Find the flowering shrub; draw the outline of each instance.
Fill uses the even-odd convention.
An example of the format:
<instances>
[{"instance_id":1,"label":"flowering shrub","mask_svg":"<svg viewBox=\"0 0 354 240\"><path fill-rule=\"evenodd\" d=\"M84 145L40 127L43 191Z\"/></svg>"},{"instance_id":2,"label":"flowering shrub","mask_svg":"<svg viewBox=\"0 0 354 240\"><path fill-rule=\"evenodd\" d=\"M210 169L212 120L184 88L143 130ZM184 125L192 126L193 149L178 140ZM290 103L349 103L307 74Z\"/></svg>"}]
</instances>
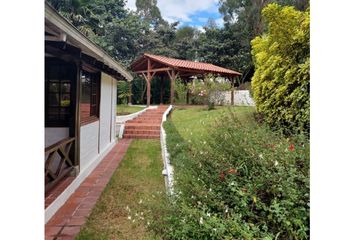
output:
<instances>
[{"instance_id":1,"label":"flowering shrub","mask_svg":"<svg viewBox=\"0 0 354 240\"><path fill-rule=\"evenodd\" d=\"M171 200L165 215L157 220L160 224L154 226L165 226L157 229L166 239L309 239L309 140L302 136L295 136L291 138L285 138L279 133L272 132L265 126L260 126L250 119L247 123L241 122L237 116L231 113L222 118L212 129L209 137L192 149L179 135L172 122L167 121L164 126L167 132L167 141L171 162L175 167L175 195Z\"/></svg>"},{"instance_id":2,"label":"flowering shrub","mask_svg":"<svg viewBox=\"0 0 354 240\"><path fill-rule=\"evenodd\" d=\"M223 105L224 101L225 101L223 91L228 91L231 87L231 86L229 82L218 82L214 76L210 75L209 75L205 77L203 81L198 80L194 80L194 82L188 84L188 88L191 94L191 100L192 104L201 104L208 105L209 110L214 108L214 105Z\"/></svg>"}]
</instances>

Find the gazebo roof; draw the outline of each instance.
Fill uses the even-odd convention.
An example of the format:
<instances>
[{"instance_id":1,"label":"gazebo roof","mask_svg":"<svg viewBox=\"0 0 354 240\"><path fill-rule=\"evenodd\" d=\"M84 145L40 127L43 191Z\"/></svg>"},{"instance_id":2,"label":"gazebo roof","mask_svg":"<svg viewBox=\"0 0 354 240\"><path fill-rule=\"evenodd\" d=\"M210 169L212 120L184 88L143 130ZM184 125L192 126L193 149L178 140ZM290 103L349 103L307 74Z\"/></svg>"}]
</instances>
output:
<instances>
[{"instance_id":1,"label":"gazebo roof","mask_svg":"<svg viewBox=\"0 0 354 240\"><path fill-rule=\"evenodd\" d=\"M239 72L228 69L214 65L209 63L197 62L185 60L178 59L162 56L145 53L131 64L131 70L137 73L142 73L147 72L147 62L149 58L152 61L154 65L151 70L151 72L162 72L168 70L178 70L181 74L186 75L190 75L210 73L217 74L224 76L228 76L232 77L242 75Z\"/></svg>"}]
</instances>

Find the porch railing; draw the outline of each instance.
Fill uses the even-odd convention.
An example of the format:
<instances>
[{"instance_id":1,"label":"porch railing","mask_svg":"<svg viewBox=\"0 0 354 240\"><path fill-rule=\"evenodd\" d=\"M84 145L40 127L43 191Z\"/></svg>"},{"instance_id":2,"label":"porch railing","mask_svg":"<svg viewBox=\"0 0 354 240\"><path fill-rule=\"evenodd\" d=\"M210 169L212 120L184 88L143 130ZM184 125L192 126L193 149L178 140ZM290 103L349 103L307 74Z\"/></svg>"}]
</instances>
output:
<instances>
[{"instance_id":1,"label":"porch railing","mask_svg":"<svg viewBox=\"0 0 354 240\"><path fill-rule=\"evenodd\" d=\"M46 148L45 149L45 192L46 192L53 188L56 184L73 170L75 165L75 156L73 148L75 142L75 138L66 138Z\"/></svg>"}]
</instances>

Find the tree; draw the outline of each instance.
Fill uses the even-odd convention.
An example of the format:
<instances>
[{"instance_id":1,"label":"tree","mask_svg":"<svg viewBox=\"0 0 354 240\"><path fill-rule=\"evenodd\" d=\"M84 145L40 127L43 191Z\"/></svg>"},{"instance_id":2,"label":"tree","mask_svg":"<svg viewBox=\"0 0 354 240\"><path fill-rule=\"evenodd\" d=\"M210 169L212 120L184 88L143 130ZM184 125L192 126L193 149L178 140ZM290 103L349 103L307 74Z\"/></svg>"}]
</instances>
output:
<instances>
[{"instance_id":1,"label":"tree","mask_svg":"<svg viewBox=\"0 0 354 240\"><path fill-rule=\"evenodd\" d=\"M275 127L283 129L284 131L297 132L301 131L305 132L309 132L309 110L310 104L309 100L310 80L309 68L310 66L310 44L309 46L310 32L309 27L310 23L309 10L305 12L298 11L293 7L283 7L274 3L268 5L263 11L263 15L267 23L267 33L260 37L256 37L252 42L252 54L254 58L255 66L255 73L252 79L252 83L253 95L256 101L257 111L263 115L266 122Z\"/></svg>"},{"instance_id":2,"label":"tree","mask_svg":"<svg viewBox=\"0 0 354 240\"><path fill-rule=\"evenodd\" d=\"M159 8L157 6L157 0L136 0L137 13L145 20L143 21L149 22L153 27L157 27L159 25L165 25L169 24L162 18Z\"/></svg>"}]
</instances>

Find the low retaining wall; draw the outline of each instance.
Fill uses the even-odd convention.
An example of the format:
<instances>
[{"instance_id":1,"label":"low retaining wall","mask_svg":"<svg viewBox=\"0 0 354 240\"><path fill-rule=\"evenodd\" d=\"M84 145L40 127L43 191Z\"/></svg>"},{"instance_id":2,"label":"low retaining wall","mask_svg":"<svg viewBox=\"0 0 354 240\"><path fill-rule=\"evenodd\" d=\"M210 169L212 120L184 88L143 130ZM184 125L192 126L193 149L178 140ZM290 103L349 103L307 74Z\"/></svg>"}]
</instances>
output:
<instances>
[{"instance_id":1,"label":"low retaining wall","mask_svg":"<svg viewBox=\"0 0 354 240\"><path fill-rule=\"evenodd\" d=\"M162 172L165 178L165 183L166 189L168 194L171 195L173 194L173 167L170 163L169 153L168 153L166 141L166 133L163 127L163 123L165 122L173 107L171 104L168 109L164 112L161 124L160 137L161 149L162 157L164 165L164 168Z\"/></svg>"},{"instance_id":2,"label":"low retaining wall","mask_svg":"<svg viewBox=\"0 0 354 240\"><path fill-rule=\"evenodd\" d=\"M148 107L143 109L143 110L127 115L117 116L116 119L116 135L118 135L118 138L122 138L123 137L125 122L129 120L131 120L135 118L144 112L148 109L155 109L158 107L156 106L152 106Z\"/></svg>"}]
</instances>

